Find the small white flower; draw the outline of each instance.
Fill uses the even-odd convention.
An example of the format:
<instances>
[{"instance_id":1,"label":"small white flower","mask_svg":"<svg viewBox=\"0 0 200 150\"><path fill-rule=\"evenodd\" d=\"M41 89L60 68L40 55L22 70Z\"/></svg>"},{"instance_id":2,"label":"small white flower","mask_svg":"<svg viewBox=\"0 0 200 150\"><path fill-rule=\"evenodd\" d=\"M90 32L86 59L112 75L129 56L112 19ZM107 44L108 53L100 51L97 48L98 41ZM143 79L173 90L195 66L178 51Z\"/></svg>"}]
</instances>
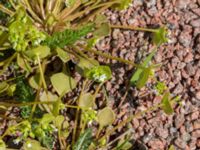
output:
<instances>
[{"instance_id":1,"label":"small white flower","mask_svg":"<svg viewBox=\"0 0 200 150\"><path fill-rule=\"evenodd\" d=\"M30 144L29 142L27 145L28 148L31 148L32 146L31 142Z\"/></svg>"}]
</instances>

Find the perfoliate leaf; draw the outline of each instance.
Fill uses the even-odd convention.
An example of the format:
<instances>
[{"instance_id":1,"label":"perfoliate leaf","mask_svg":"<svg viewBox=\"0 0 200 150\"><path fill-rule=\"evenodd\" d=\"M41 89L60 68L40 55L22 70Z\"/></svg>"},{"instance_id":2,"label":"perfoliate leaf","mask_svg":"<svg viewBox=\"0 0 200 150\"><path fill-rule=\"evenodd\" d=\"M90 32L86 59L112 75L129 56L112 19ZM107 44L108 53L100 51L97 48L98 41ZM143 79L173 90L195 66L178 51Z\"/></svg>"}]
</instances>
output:
<instances>
[{"instance_id":1,"label":"perfoliate leaf","mask_svg":"<svg viewBox=\"0 0 200 150\"><path fill-rule=\"evenodd\" d=\"M9 85L5 82L1 82L0 85L0 93L2 93L6 91L9 87Z\"/></svg>"},{"instance_id":2,"label":"perfoliate leaf","mask_svg":"<svg viewBox=\"0 0 200 150\"><path fill-rule=\"evenodd\" d=\"M144 87L148 80L151 73L151 68L150 67L148 68L144 68L141 74L140 73L140 77L137 82L136 85L137 88L140 89L143 87Z\"/></svg>"},{"instance_id":3,"label":"perfoliate leaf","mask_svg":"<svg viewBox=\"0 0 200 150\"><path fill-rule=\"evenodd\" d=\"M158 46L159 46L164 43L168 42L167 34L168 34L166 27L162 27L158 29L157 28L156 32L153 33L153 43L157 45Z\"/></svg>"},{"instance_id":4,"label":"perfoliate leaf","mask_svg":"<svg viewBox=\"0 0 200 150\"><path fill-rule=\"evenodd\" d=\"M89 108L93 107L94 103L93 99L93 95L90 93L85 93L80 97L79 104L80 107Z\"/></svg>"},{"instance_id":5,"label":"perfoliate leaf","mask_svg":"<svg viewBox=\"0 0 200 150\"><path fill-rule=\"evenodd\" d=\"M41 45L37 47L29 50L24 53L29 57L34 60L35 59L36 59L38 55L40 59L47 57L49 54L50 56L51 51L50 53L50 48L47 46L43 46Z\"/></svg>"},{"instance_id":6,"label":"perfoliate leaf","mask_svg":"<svg viewBox=\"0 0 200 150\"><path fill-rule=\"evenodd\" d=\"M85 77L87 77L89 79L93 80L97 82L105 82L105 81L110 79L112 75L112 73L109 67L107 66L96 66L89 70L87 69L85 69L84 73Z\"/></svg>"},{"instance_id":7,"label":"perfoliate leaf","mask_svg":"<svg viewBox=\"0 0 200 150\"><path fill-rule=\"evenodd\" d=\"M56 48L56 51L59 58L65 63L69 61L70 59L70 57L68 53L62 49L60 48Z\"/></svg>"},{"instance_id":8,"label":"perfoliate leaf","mask_svg":"<svg viewBox=\"0 0 200 150\"><path fill-rule=\"evenodd\" d=\"M132 85L136 85L134 84L139 80L140 76L143 71L143 69L138 67L137 69L131 78L131 80L130 81ZM156 50L155 50L151 52L145 59L141 64L140 66L143 67L147 67L149 63L152 59L155 54Z\"/></svg>"},{"instance_id":9,"label":"perfoliate leaf","mask_svg":"<svg viewBox=\"0 0 200 150\"><path fill-rule=\"evenodd\" d=\"M119 3L115 5L114 4L114 8L115 8L119 10L123 10L127 9L130 5L132 1L133 0L119 0Z\"/></svg>"},{"instance_id":10,"label":"perfoliate leaf","mask_svg":"<svg viewBox=\"0 0 200 150\"><path fill-rule=\"evenodd\" d=\"M72 149L75 150L88 150L89 147L92 142L92 129L88 129L83 133L82 133L78 139L78 140L75 144Z\"/></svg>"},{"instance_id":11,"label":"perfoliate leaf","mask_svg":"<svg viewBox=\"0 0 200 150\"><path fill-rule=\"evenodd\" d=\"M105 109L100 110L98 114L97 115L97 119L101 127L108 126L106 125L110 125L114 122L115 118L115 115L112 109L108 107L103 108Z\"/></svg>"},{"instance_id":12,"label":"perfoliate leaf","mask_svg":"<svg viewBox=\"0 0 200 150\"><path fill-rule=\"evenodd\" d=\"M169 115L173 114L174 111L171 104L170 99L170 93L169 92L165 93L165 94L162 99L162 106L161 107L166 114Z\"/></svg>"},{"instance_id":13,"label":"perfoliate leaf","mask_svg":"<svg viewBox=\"0 0 200 150\"><path fill-rule=\"evenodd\" d=\"M54 74L50 79L53 86L56 91L59 95L69 92L75 88L76 86L76 81L71 77L61 72L61 73Z\"/></svg>"}]
</instances>

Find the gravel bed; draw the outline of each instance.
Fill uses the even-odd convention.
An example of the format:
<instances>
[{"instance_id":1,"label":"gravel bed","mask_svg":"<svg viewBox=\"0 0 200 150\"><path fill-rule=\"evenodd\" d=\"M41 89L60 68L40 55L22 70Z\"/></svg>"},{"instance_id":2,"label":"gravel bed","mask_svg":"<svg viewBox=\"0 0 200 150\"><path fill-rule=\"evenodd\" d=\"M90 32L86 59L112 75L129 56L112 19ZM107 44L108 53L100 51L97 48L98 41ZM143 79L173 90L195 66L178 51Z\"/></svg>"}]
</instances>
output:
<instances>
[{"instance_id":1,"label":"gravel bed","mask_svg":"<svg viewBox=\"0 0 200 150\"><path fill-rule=\"evenodd\" d=\"M131 123L134 131L134 138L139 140L147 146L149 150L161 150L168 149L170 145L174 144L177 150L196 150L200 149L200 65L200 0L134 0L133 4L128 10L120 12L111 11L107 11L106 14L112 24L130 25L144 27L155 27L165 25L169 28L170 32L169 42L159 48L155 57L154 58L154 63L161 63L162 67L156 70L156 76L160 81L164 81L169 88L172 94L181 96L182 106L175 107L175 115L167 116L160 110L150 113L138 119L134 119ZM98 49L102 51L111 53L113 56L117 56L135 62L139 62L150 50L152 46L149 37L147 33L125 30L114 29L110 37L103 39L97 46ZM109 91L109 96L111 101L111 105L119 104L125 92L127 84L133 71L131 67L115 61L104 60L103 58L99 57L98 59L103 62L109 63L113 71L113 77L111 81L106 84L106 90ZM127 97L121 108L120 106L120 115L118 115L118 121L121 121L131 114L151 106L161 101L161 97L148 93L148 88L151 88L151 82L148 87L138 91L134 88L131 88Z\"/></svg>"}]
</instances>

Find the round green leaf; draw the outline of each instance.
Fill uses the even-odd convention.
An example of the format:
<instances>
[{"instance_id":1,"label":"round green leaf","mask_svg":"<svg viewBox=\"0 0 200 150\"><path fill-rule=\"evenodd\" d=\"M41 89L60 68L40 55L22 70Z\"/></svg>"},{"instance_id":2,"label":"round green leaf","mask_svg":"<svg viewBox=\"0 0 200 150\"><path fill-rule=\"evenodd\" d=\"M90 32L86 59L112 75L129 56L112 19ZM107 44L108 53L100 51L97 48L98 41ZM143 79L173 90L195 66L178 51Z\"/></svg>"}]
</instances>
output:
<instances>
[{"instance_id":1,"label":"round green leaf","mask_svg":"<svg viewBox=\"0 0 200 150\"><path fill-rule=\"evenodd\" d=\"M41 45L37 47L29 50L25 52L27 56L31 58L32 59L36 59L38 55L40 59L47 57L49 54L50 56L50 48L47 46L43 46Z\"/></svg>"},{"instance_id":2,"label":"round green leaf","mask_svg":"<svg viewBox=\"0 0 200 150\"><path fill-rule=\"evenodd\" d=\"M84 94L80 97L79 106L82 107L89 108L93 107L94 104L93 99L93 95L90 93L86 93Z\"/></svg>"},{"instance_id":3,"label":"round green leaf","mask_svg":"<svg viewBox=\"0 0 200 150\"><path fill-rule=\"evenodd\" d=\"M76 86L76 81L71 77L61 72L61 73L54 74L50 79L53 86L56 91L59 95L67 93L73 90Z\"/></svg>"},{"instance_id":4,"label":"round green leaf","mask_svg":"<svg viewBox=\"0 0 200 150\"><path fill-rule=\"evenodd\" d=\"M98 115L97 116L98 121L101 127L108 126L106 125L110 125L114 122L115 118L115 115L112 109L108 107L105 107L103 110L99 111Z\"/></svg>"}]
</instances>

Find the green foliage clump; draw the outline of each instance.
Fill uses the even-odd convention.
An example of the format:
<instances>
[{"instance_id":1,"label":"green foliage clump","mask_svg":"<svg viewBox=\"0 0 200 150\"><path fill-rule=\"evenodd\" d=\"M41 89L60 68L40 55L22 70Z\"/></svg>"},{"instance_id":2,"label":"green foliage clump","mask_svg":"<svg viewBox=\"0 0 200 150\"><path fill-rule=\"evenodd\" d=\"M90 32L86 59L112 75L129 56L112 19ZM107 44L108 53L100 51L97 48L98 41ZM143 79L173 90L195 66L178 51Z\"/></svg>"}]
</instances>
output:
<instances>
[{"instance_id":1,"label":"green foliage clump","mask_svg":"<svg viewBox=\"0 0 200 150\"><path fill-rule=\"evenodd\" d=\"M40 31L35 27L25 11L23 7L19 7L17 11L13 18L12 17L8 27L9 28L8 37L9 40L12 45L13 49L20 52L21 51L25 51L30 44L33 46L36 46L46 39L46 35Z\"/></svg>"},{"instance_id":2,"label":"green foliage clump","mask_svg":"<svg viewBox=\"0 0 200 150\"><path fill-rule=\"evenodd\" d=\"M35 97L34 92L33 90L25 80L21 78L17 79L16 85L16 89L14 93L14 95L16 99L17 100L21 102L28 102L33 101Z\"/></svg>"},{"instance_id":3,"label":"green foliage clump","mask_svg":"<svg viewBox=\"0 0 200 150\"><path fill-rule=\"evenodd\" d=\"M79 138L75 144L73 148L73 150L88 150L89 147L92 142L92 129L88 129L83 133L81 134Z\"/></svg>"},{"instance_id":4,"label":"green foliage clump","mask_svg":"<svg viewBox=\"0 0 200 150\"><path fill-rule=\"evenodd\" d=\"M61 32L56 32L51 36L46 39L44 43L48 45L48 46L53 48L57 47L64 48L65 46L74 44L75 42L79 40L93 30L93 25L88 25L84 27L83 27L80 29L67 29Z\"/></svg>"}]
</instances>

